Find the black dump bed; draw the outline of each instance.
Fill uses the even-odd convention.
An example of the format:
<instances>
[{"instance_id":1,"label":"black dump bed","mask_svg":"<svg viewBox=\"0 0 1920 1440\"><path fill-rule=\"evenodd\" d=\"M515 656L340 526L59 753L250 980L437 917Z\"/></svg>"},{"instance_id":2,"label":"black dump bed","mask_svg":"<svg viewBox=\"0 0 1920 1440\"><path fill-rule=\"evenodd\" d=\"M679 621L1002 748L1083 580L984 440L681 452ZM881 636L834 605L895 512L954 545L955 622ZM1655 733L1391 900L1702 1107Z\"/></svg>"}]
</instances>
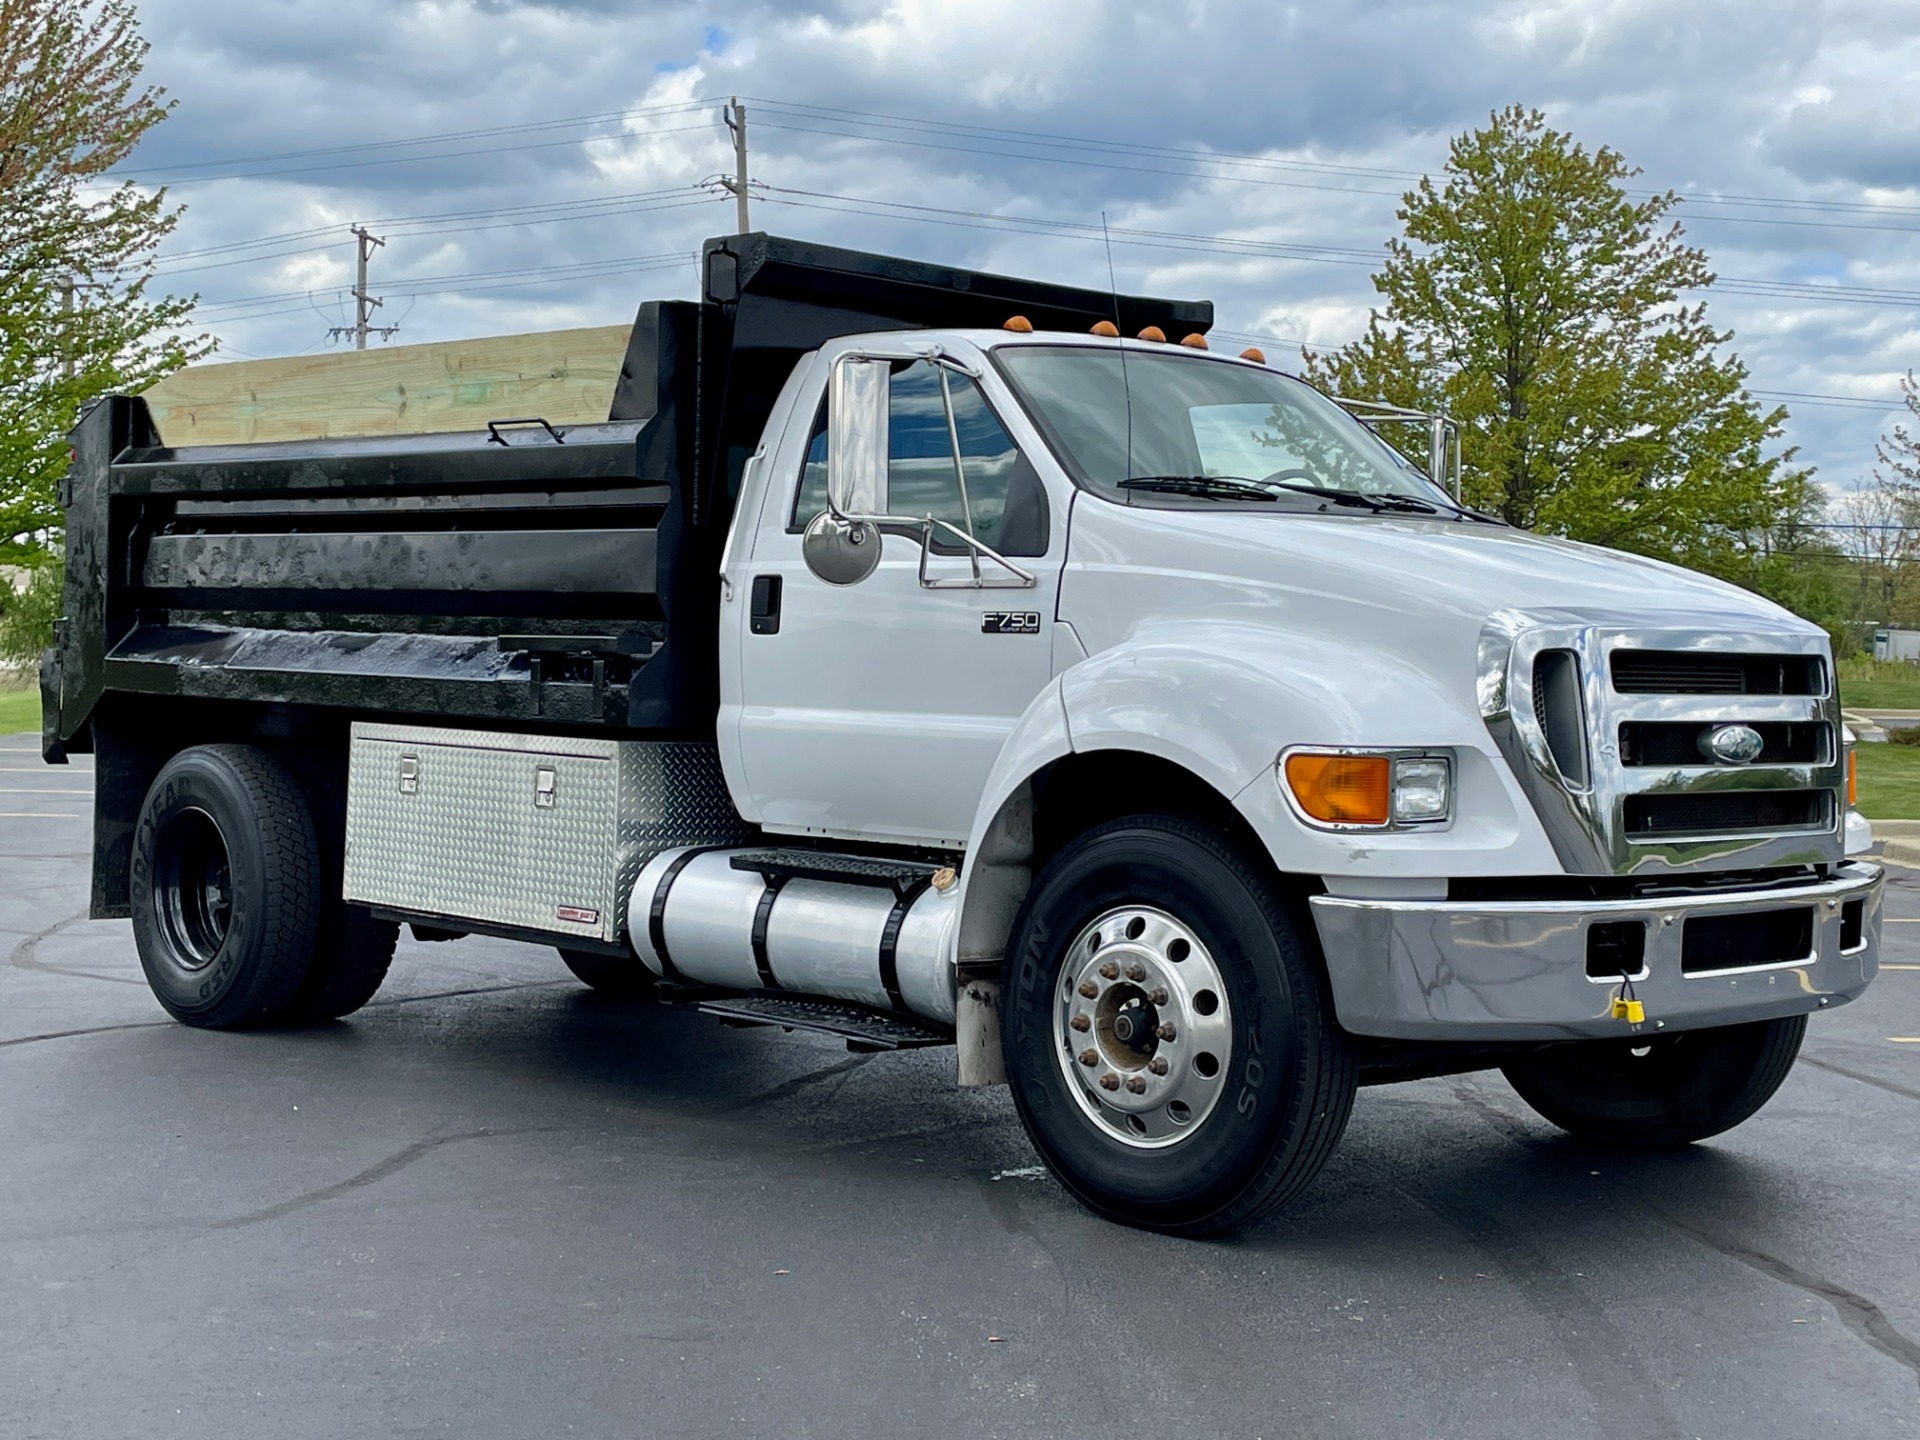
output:
<instances>
[{"instance_id":1,"label":"black dump bed","mask_svg":"<svg viewBox=\"0 0 1920 1440\"><path fill-rule=\"evenodd\" d=\"M648 734L709 734L717 708L717 564L741 468L795 359L837 335L898 328L996 326L1018 312L1042 329L1082 330L1114 315L1130 331L1151 322L1176 336L1209 327L1211 305L1127 297L939 267L750 234L708 242L701 301L648 303L638 313L608 423L552 428L511 416L478 433L190 448L162 446L143 400L112 396L89 409L77 429L68 481L66 613L43 667L47 758L94 747L103 725L133 737L164 712L196 734L230 731L211 717L244 706L255 728L296 725L303 715L418 717L496 728L609 729Z\"/></svg>"}]
</instances>

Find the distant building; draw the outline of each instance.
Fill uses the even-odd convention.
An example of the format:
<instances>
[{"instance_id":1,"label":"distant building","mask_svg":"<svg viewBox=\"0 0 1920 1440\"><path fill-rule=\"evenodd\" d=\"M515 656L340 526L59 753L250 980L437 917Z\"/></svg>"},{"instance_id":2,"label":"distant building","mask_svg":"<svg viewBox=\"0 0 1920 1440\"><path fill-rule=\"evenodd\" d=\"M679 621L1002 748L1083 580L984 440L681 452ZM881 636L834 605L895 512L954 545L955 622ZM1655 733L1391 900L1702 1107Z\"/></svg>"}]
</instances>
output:
<instances>
[{"instance_id":1,"label":"distant building","mask_svg":"<svg viewBox=\"0 0 1920 1440\"><path fill-rule=\"evenodd\" d=\"M1877 661L1904 661L1910 663L1920 663L1920 630L1885 628L1875 631L1873 639L1873 658Z\"/></svg>"}]
</instances>

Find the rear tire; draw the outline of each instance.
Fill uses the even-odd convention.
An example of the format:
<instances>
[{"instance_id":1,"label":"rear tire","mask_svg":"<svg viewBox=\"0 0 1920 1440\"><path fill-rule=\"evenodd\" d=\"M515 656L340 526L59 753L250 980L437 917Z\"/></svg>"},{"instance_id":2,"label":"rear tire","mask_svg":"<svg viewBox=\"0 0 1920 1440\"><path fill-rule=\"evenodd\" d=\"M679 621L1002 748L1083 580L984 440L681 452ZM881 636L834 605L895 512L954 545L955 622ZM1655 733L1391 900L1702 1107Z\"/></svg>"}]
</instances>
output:
<instances>
[{"instance_id":1,"label":"rear tire","mask_svg":"<svg viewBox=\"0 0 1920 1440\"><path fill-rule=\"evenodd\" d=\"M1547 1050L1508 1063L1502 1070L1515 1092L1543 1118L1582 1140L1623 1147L1650 1148L1682 1146L1728 1130L1750 1118L1775 1094L1794 1064L1805 1032L1806 1015L1656 1037L1581 1042Z\"/></svg>"},{"instance_id":2,"label":"rear tire","mask_svg":"<svg viewBox=\"0 0 1920 1440\"><path fill-rule=\"evenodd\" d=\"M1336 1023L1310 927L1292 912L1262 866L1198 822L1164 815L1141 815L1103 825L1065 846L1038 878L1014 926L1003 1025L1005 1056L1017 1107L1036 1148L1062 1183L1093 1210L1124 1223L1180 1235L1211 1235L1244 1225L1295 1197L1324 1166L1347 1123L1358 1077L1355 1049Z\"/></svg>"},{"instance_id":3,"label":"rear tire","mask_svg":"<svg viewBox=\"0 0 1920 1440\"><path fill-rule=\"evenodd\" d=\"M332 899L326 906L307 980L289 1012L289 1020L312 1023L342 1018L369 1003L387 976L397 945L399 925L376 919L363 907Z\"/></svg>"},{"instance_id":4,"label":"rear tire","mask_svg":"<svg viewBox=\"0 0 1920 1440\"><path fill-rule=\"evenodd\" d=\"M133 931L142 966L159 1004L183 1024L215 1029L272 1024L287 1017L306 980L321 922L321 860L313 822L303 793L282 765L256 748L234 745L195 746L176 755L160 770L141 808L134 839L130 891Z\"/></svg>"},{"instance_id":5,"label":"rear tire","mask_svg":"<svg viewBox=\"0 0 1920 1440\"><path fill-rule=\"evenodd\" d=\"M636 956L614 958L595 953L560 947L558 952L570 971L585 984L599 993L618 998L643 998L655 994L656 978Z\"/></svg>"}]
</instances>

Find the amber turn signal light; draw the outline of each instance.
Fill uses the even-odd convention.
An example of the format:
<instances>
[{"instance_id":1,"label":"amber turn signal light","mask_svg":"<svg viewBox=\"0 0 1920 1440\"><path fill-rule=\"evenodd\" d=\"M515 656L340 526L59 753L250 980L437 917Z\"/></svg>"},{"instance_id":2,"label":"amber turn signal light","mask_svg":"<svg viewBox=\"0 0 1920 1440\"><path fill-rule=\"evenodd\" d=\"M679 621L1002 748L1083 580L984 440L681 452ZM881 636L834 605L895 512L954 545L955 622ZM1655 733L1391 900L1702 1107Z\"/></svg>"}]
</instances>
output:
<instances>
[{"instance_id":1,"label":"amber turn signal light","mask_svg":"<svg viewBox=\"0 0 1920 1440\"><path fill-rule=\"evenodd\" d=\"M1857 805L1857 762L1858 754L1857 750L1848 750L1847 755L1847 785L1846 794L1848 807L1852 808Z\"/></svg>"},{"instance_id":2,"label":"amber turn signal light","mask_svg":"<svg viewBox=\"0 0 1920 1440\"><path fill-rule=\"evenodd\" d=\"M1302 810L1313 819L1332 824L1384 825L1390 818L1390 759L1385 755L1348 755L1299 752L1285 759L1285 780Z\"/></svg>"}]
</instances>

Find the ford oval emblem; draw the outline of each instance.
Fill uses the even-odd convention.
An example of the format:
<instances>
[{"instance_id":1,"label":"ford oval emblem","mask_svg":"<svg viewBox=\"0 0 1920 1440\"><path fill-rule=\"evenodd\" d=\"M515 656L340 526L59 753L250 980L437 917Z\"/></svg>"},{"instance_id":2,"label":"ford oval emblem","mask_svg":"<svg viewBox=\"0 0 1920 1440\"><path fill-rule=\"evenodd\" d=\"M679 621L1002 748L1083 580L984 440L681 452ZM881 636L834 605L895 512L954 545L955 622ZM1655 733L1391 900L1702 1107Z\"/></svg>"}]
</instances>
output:
<instances>
[{"instance_id":1,"label":"ford oval emblem","mask_svg":"<svg viewBox=\"0 0 1920 1440\"><path fill-rule=\"evenodd\" d=\"M1746 764L1758 759L1764 747L1764 740L1760 733L1751 726L1743 724L1730 724L1717 727L1703 734L1700 744L1703 753L1715 761L1726 764Z\"/></svg>"}]
</instances>

